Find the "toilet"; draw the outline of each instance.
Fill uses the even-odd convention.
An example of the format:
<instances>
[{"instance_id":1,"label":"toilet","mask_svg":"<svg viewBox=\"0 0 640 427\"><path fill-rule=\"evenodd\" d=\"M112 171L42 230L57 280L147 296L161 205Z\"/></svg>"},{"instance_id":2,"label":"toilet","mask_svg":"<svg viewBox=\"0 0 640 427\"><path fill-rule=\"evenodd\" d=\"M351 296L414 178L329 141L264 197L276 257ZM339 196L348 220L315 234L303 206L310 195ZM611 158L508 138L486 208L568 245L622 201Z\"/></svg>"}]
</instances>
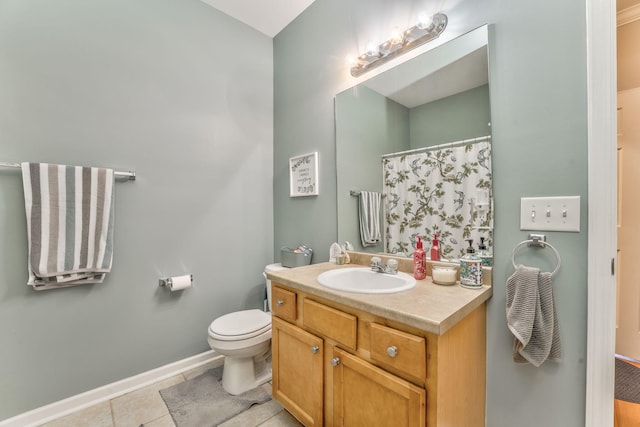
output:
<instances>
[{"instance_id":1,"label":"toilet","mask_svg":"<svg viewBox=\"0 0 640 427\"><path fill-rule=\"evenodd\" d=\"M271 295L271 281L266 279L267 292L267 306L269 311L265 312L257 309L244 310L226 314L214 320L210 325L208 331L208 341L211 348L217 353L225 356L222 380L222 385L226 392L233 395L237 395L267 382L271 380L271 317L270 313ZM266 278L266 272L281 270L287 268L278 263L267 265L263 274Z\"/></svg>"}]
</instances>

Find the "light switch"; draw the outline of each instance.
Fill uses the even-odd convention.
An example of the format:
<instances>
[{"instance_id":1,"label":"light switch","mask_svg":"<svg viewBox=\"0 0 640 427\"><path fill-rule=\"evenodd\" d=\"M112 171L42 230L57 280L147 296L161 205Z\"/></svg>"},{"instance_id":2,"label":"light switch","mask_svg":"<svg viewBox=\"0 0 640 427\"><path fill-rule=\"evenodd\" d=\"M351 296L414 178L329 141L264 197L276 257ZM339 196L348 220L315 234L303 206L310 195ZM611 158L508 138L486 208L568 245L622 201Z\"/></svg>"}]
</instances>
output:
<instances>
[{"instance_id":1,"label":"light switch","mask_svg":"<svg viewBox=\"0 0 640 427\"><path fill-rule=\"evenodd\" d=\"M580 232L580 196L562 196L560 197L521 197L520 230L557 231Z\"/></svg>"}]
</instances>

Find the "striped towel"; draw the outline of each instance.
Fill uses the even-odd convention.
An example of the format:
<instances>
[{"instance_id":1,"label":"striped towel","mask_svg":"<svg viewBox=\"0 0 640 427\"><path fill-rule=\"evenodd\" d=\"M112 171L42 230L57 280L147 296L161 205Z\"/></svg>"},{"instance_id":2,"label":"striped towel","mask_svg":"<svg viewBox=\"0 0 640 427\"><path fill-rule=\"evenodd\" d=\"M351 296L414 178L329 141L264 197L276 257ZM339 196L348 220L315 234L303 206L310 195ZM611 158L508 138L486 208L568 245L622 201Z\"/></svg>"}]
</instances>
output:
<instances>
[{"instance_id":1,"label":"striped towel","mask_svg":"<svg viewBox=\"0 0 640 427\"><path fill-rule=\"evenodd\" d=\"M22 171L26 211L29 255L28 264L29 279L28 284L39 290L71 286L88 283L101 283L112 265L114 203L113 205L114 172L110 169L68 166L39 163L21 163Z\"/></svg>"},{"instance_id":2,"label":"striped towel","mask_svg":"<svg viewBox=\"0 0 640 427\"><path fill-rule=\"evenodd\" d=\"M359 197L359 217L361 242L363 247L374 246L381 241L380 218L380 213L381 197L380 193L375 192L361 191Z\"/></svg>"}]
</instances>

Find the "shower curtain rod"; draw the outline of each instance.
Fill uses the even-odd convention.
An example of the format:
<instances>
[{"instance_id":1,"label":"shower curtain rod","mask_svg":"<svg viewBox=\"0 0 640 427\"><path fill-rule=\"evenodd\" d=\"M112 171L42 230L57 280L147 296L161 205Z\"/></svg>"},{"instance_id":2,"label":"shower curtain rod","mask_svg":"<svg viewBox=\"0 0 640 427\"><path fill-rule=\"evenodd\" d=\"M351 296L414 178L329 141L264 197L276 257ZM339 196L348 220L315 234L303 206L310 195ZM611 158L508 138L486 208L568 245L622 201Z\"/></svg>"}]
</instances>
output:
<instances>
[{"instance_id":1,"label":"shower curtain rod","mask_svg":"<svg viewBox=\"0 0 640 427\"><path fill-rule=\"evenodd\" d=\"M485 136L463 140L431 146L414 149L393 153L386 154L382 155L382 159L400 156L403 155L415 154L424 152L429 151L448 148L481 142L483 142L491 139L490 135Z\"/></svg>"},{"instance_id":2,"label":"shower curtain rod","mask_svg":"<svg viewBox=\"0 0 640 427\"><path fill-rule=\"evenodd\" d=\"M126 178L131 181L134 181L136 178L136 173L132 171L127 172L115 171L114 172L115 177L120 178ZM22 166L18 163L0 162L0 167L19 168Z\"/></svg>"}]
</instances>

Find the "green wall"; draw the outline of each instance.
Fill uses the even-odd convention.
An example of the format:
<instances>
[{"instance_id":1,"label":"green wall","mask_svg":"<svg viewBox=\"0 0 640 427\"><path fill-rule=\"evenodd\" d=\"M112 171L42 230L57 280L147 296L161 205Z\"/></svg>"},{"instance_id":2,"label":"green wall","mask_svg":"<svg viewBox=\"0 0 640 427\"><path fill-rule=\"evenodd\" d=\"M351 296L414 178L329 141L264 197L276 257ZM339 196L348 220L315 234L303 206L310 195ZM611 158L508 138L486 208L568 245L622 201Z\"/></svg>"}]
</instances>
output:
<instances>
[{"instance_id":1,"label":"green wall","mask_svg":"<svg viewBox=\"0 0 640 427\"><path fill-rule=\"evenodd\" d=\"M486 23L490 24L490 87L495 208L494 295L488 304L487 361L487 426L583 426L585 421L587 286L587 111L585 5L583 1L524 0L508 3L496 0L463 0L446 4L443 10L449 17L449 27L431 46L437 45ZM355 53L371 38L383 40L394 25L407 26L423 6L442 7L440 2L344 0L317 0L305 12L274 39L274 220L274 248L303 240L315 249L315 262L327 260L329 244L337 239L335 143L334 139L333 96L358 82L350 76L344 57ZM505 280L512 274L511 253L514 246L527 237L527 232L519 230L519 200L522 196L580 195L582 202L582 233L545 233L562 256L562 269L553 279L563 347L563 360L559 363L548 362L539 368L512 363L512 342L505 320ZM313 198L288 198L288 158L309 151L320 152L320 195ZM533 263L532 257L526 252L517 260Z\"/></svg>"},{"instance_id":2,"label":"green wall","mask_svg":"<svg viewBox=\"0 0 640 427\"><path fill-rule=\"evenodd\" d=\"M263 267L273 260L272 156L273 120L273 40L196 0L81 0L0 0L0 162L40 161L75 165L102 166L138 172L136 182L117 182L115 192L115 227L113 271L103 284L37 292L27 286L26 226L20 170L0 167L0 420L209 350L206 328L215 317L240 308L261 307L264 293ZM195 277L193 288L173 294L158 286L158 278L190 273Z\"/></svg>"}]
</instances>

